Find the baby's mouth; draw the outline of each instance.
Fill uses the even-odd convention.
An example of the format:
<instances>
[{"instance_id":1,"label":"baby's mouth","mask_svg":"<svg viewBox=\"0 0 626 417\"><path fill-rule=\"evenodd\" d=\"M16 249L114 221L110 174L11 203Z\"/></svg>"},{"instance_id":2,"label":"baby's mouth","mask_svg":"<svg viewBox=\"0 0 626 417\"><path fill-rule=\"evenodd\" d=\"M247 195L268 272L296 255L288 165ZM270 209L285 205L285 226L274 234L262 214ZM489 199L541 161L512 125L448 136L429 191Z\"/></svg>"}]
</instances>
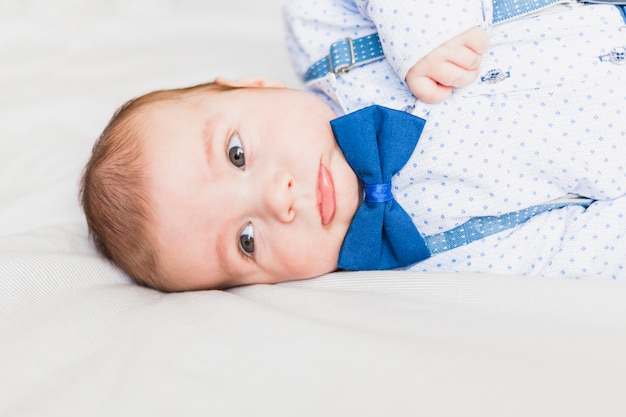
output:
<instances>
[{"instance_id":1,"label":"baby's mouth","mask_svg":"<svg viewBox=\"0 0 626 417\"><path fill-rule=\"evenodd\" d=\"M321 221L323 225L329 224L332 220L335 214L336 206L334 184L329 171L321 162L318 175L318 193L319 209L321 217Z\"/></svg>"}]
</instances>

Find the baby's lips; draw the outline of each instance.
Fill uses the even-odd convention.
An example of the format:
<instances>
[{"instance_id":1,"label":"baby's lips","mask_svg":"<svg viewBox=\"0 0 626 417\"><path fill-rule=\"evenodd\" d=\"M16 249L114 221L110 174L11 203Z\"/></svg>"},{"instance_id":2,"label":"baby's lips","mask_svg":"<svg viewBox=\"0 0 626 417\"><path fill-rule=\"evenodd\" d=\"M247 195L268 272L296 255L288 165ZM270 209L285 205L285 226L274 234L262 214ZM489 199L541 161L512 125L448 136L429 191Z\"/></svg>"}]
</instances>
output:
<instances>
[{"instance_id":1,"label":"baby's lips","mask_svg":"<svg viewBox=\"0 0 626 417\"><path fill-rule=\"evenodd\" d=\"M334 185L330 172L321 162L318 177L319 207L321 218L322 225L328 225L334 218L336 207L336 203Z\"/></svg>"}]
</instances>

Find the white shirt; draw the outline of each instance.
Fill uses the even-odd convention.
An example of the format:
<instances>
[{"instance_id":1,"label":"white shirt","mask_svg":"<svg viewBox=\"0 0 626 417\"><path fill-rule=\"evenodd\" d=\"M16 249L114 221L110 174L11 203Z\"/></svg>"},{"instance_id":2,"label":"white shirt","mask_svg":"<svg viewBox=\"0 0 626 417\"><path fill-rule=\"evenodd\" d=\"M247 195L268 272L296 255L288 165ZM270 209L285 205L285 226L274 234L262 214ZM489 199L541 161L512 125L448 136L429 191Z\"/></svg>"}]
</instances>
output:
<instances>
[{"instance_id":1,"label":"white shirt","mask_svg":"<svg viewBox=\"0 0 626 417\"><path fill-rule=\"evenodd\" d=\"M387 59L338 75L331 74L308 83L307 87L326 99L339 115L376 103L398 109L406 109L428 121L409 163L393 178L394 195L424 236L446 231L475 216L495 215L515 211L574 193L600 200L587 210L572 207L540 215L520 227L433 257L413 269L509 272L523 274L585 276L592 274L616 277L626 264L626 198L626 133L623 113L626 109L625 67L602 61L598 57L626 44L624 21L616 7L604 5L561 4L503 23L491 25L491 5L478 0L444 1L300 1L289 4L285 11L289 29L288 44L297 72L303 74L310 65L328 53L329 44L341 38L363 36L378 31ZM409 69L432 48L478 24L488 29L492 44L482 60L481 77L468 87L457 90L443 104L427 105L416 100L401 80ZM496 71L502 80L493 84L482 78Z\"/></svg>"}]
</instances>

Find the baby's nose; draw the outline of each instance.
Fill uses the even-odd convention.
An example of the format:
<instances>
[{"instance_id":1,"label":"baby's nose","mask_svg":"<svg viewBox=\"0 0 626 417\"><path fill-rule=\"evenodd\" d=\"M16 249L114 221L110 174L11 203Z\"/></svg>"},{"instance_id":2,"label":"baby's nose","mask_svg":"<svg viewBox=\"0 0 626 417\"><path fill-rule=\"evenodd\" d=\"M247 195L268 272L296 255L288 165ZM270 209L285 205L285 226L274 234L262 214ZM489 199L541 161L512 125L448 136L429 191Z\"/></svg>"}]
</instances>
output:
<instances>
[{"instance_id":1,"label":"baby's nose","mask_svg":"<svg viewBox=\"0 0 626 417\"><path fill-rule=\"evenodd\" d=\"M288 172L282 171L278 171L269 174L262 191L261 189L263 204L269 214L274 216L279 220L283 222L291 222L295 216L293 187L294 185L294 179Z\"/></svg>"}]
</instances>

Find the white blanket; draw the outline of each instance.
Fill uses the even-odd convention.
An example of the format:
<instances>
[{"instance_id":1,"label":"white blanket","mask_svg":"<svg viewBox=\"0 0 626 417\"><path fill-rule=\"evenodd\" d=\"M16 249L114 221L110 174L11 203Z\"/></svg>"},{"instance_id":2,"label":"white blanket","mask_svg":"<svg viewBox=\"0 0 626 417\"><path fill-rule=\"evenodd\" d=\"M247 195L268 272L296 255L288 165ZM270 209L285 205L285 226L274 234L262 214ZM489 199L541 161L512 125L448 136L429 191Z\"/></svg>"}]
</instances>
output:
<instances>
[{"instance_id":1,"label":"white blanket","mask_svg":"<svg viewBox=\"0 0 626 417\"><path fill-rule=\"evenodd\" d=\"M285 80L289 86L301 87L291 70L282 39L281 0L262 1L244 0L0 0L0 416L419 416L626 416L626 272L623 281L543 279L481 275L440 275L396 272L331 274L311 281L182 294L165 294L133 285L123 273L97 255L89 241L77 197L77 184L92 144L117 106L130 97L155 89L200 83L220 76L237 77L257 75Z\"/></svg>"}]
</instances>

